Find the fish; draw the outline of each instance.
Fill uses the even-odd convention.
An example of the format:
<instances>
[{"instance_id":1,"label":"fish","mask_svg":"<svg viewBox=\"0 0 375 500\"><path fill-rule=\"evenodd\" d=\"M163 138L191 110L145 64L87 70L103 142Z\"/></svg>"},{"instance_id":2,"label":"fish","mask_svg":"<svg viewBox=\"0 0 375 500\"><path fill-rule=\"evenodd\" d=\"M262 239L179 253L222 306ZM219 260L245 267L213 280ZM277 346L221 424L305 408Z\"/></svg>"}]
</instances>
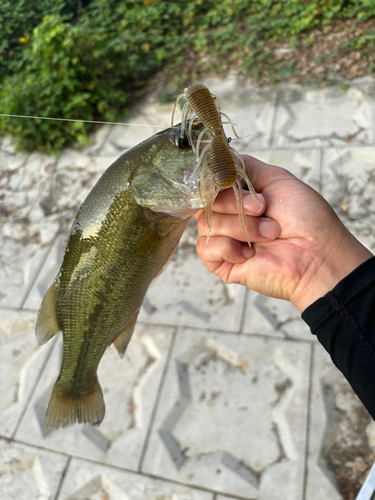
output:
<instances>
[{"instance_id":1,"label":"fish","mask_svg":"<svg viewBox=\"0 0 375 500\"><path fill-rule=\"evenodd\" d=\"M63 338L63 352L60 372L54 386L46 414L45 427L55 429L79 423L97 425L101 423L105 415L105 402L97 373L98 365L108 346L113 343L122 358L133 334L141 305L151 281L159 275L173 254L191 216L204 206L199 191L200 173L196 168L196 156L190 144L181 133L182 129L180 124L156 134L123 154L104 172L81 206L73 222L61 268L41 303L36 324L36 336L43 345L61 331ZM191 137L198 138L202 127L193 126Z\"/></svg>"},{"instance_id":2,"label":"fish","mask_svg":"<svg viewBox=\"0 0 375 500\"><path fill-rule=\"evenodd\" d=\"M215 102L216 97L210 92L208 86L202 83L195 83L187 88L176 99L172 116L172 125L177 105L181 98L187 98L182 110L182 135L186 135L196 151L198 164L197 168L201 170L200 187L201 198L204 204L206 220L209 230L206 240L207 245L213 226L212 206L219 192L226 189L233 188L235 194L238 214L248 245L251 246L246 227L242 188L244 184L256 202L262 206L257 197L256 192L246 172L244 163L242 158L234 148L230 147L224 131L221 116L225 116L232 127L234 134L239 138L229 117L220 111ZM193 125L203 123L204 128L196 141L191 135ZM202 140L205 135L209 135L207 141ZM207 143L201 152L201 144ZM189 121L189 116L192 111L194 115Z\"/></svg>"}]
</instances>

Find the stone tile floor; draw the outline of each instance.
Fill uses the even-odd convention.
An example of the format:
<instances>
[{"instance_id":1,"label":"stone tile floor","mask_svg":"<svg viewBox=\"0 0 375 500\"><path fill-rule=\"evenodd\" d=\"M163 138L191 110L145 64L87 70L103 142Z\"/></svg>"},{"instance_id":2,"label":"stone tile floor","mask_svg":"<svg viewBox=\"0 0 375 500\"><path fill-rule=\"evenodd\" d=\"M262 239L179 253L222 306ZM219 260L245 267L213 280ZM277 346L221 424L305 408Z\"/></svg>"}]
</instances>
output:
<instances>
[{"instance_id":1,"label":"stone tile floor","mask_svg":"<svg viewBox=\"0 0 375 500\"><path fill-rule=\"evenodd\" d=\"M155 96L151 96L135 108L128 122L149 125L145 127L103 126L93 138L93 142L85 151L65 150L60 157L16 154L9 140L1 141L0 159L0 498L23 500L222 500L226 499L271 500L354 500L356 480L361 484L374 460L375 425L352 391L291 304L261 296L236 285L227 286L206 271L195 253L196 229L191 222L171 263L151 286L143 305L136 331L124 360L110 347L101 364L99 374L107 402L107 416L99 428L80 426L51 432L43 427L46 405L59 368L61 338L39 347L34 335L36 313L43 296L60 266L71 221L78 207L103 171L121 153L156 132L155 125L168 128L172 105L159 105ZM233 144L239 150L290 170L325 196L348 227L370 250L375 251L375 174L375 83L369 77L351 83L346 91L338 87L311 89L290 85L258 90L234 78L208 81L211 90L219 97L222 110L241 126L245 137Z\"/></svg>"}]
</instances>

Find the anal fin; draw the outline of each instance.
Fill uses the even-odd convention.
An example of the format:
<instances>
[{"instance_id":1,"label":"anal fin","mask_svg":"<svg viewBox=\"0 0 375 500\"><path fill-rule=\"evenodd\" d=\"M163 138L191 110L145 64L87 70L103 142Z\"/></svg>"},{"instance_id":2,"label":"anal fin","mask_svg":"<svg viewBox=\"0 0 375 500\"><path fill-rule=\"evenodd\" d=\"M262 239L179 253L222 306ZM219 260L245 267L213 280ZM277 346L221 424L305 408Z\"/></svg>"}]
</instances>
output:
<instances>
[{"instance_id":1,"label":"anal fin","mask_svg":"<svg viewBox=\"0 0 375 500\"><path fill-rule=\"evenodd\" d=\"M40 343L44 344L60 331L60 328L58 324L56 313L56 282L55 280L48 290L42 301L38 314L35 333Z\"/></svg>"},{"instance_id":2,"label":"anal fin","mask_svg":"<svg viewBox=\"0 0 375 500\"><path fill-rule=\"evenodd\" d=\"M131 338L134 331L139 312L138 309L131 320L123 330L119 334L115 339L113 343L122 359L125 355L126 350Z\"/></svg>"}]
</instances>

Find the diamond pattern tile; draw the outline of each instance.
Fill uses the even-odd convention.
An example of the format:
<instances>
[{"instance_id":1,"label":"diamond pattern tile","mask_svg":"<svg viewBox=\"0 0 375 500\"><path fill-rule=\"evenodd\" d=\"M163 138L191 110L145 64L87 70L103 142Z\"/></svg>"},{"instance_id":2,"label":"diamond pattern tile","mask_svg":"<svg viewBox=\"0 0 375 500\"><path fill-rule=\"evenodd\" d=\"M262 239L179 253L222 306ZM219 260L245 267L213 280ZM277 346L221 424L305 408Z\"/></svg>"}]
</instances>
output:
<instances>
[{"instance_id":1,"label":"diamond pattern tile","mask_svg":"<svg viewBox=\"0 0 375 500\"><path fill-rule=\"evenodd\" d=\"M263 162L281 167L289 171L298 178L318 191L320 190L320 174L321 152L319 149L305 149L296 151L292 150L252 151L250 154Z\"/></svg>"},{"instance_id":2,"label":"diamond pattern tile","mask_svg":"<svg viewBox=\"0 0 375 500\"><path fill-rule=\"evenodd\" d=\"M212 493L197 490L189 487L128 472L102 465L91 463L84 460L74 458L70 464L59 495L57 500L101 500L105 499L124 500L213 500Z\"/></svg>"},{"instance_id":3,"label":"diamond pattern tile","mask_svg":"<svg viewBox=\"0 0 375 500\"><path fill-rule=\"evenodd\" d=\"M375 251L375 234L373 230L375 221L375 201L374 197L375 183L374 167L375 157L375 147L367 148L337 149L329 149L324 151L323 158L322 181L322 194L334 208L345 225L360 241L372 251Z\"/></svg>"},{"instance_id":4,"label":"diamond pattern tile","mask_svg":"<svg viewBox=\"0 0 375 500\"><path fill-rule=\"evenodd\" d=\"M43 423L50 394L60 366L61 338L39 347L34 335L36 312L46 291L59 270L73 216L101 174L123 152L170 124L173 103L161 104L157 90L135 106L125 122L147 125L143 127L103 125L92 136L92 143L83 149L66 148L59 157L37 154L18 154L8 137L0 140L0 379L0 498L35 500L223 500L227 498L257 500L353 500L375 458L375 425L301 318L289 303L261 296L238 285L226 286L204 268L195 253L196 233L195 220L191 221L171 262L149 288L135 333L124 361L112 347L108 349L99 370L107 407L107 415L101 427L77 426L56 431L45 430ZM370 76L351 82L347 91L337 87L313 89L291 84L255 89L242 78L229 75L224 79L206 79L221 108L240 128L241 139L230 142L237 150L285 168L324 195L350 230L369 248L374 250L374 187L375 141L374 130L375 82ZM233 131L225 124L228 136L234 139Z\"/></svg>"},{"instance_id":5,"label":"diamond pattern tile","mask_svg":"<svg viewBox=\"0 0 375 500\"><path fill-rule=\"evenodd\" d=\"M268 484L281 474L284 478L283 483L278 485L279 495L284 498L301 499L304 459L306 423L306 411L309 357L309 346L298 343L274 341L231 334L219 334L181 329L175 345L142 469L146 472L231 494L241 495L253 499L267 499Z\"/></svg>"},{"instance_id":6,"label":"diamond pattern tile","mask_svg":"<svg viewBox=\"0 0 375 500\"><path fill-rule=\"evenodd\" d=\"M282 100L277 109L276 116L273 146L278 147L282 146L297 148L306 147L335 146L342 147L348 143L360 145L366 145L374 142L374 100L365 93L356 88L350 88L346 91L336 87L328 87L324 89L312 89L298 95L293 94L288 98Z\"/></svg>"},{"instance_id":7,"label":"diamond pattern tile","mask_svg":"<svg viewBox=\"0 0 375 500\"><path fill-rule=\"evenodd\" d=\"M5 440L0 439L0 485L1 497L7 500L49 500L55 497L61 480L68 461L68 457L51 452L20 444Z\"/></svg>"},{"instance_id":8,"label":"diamond pattern tile","mask_svg":"<svg viewBox=\"0 0 375 500\"><path fill-rule=\"evenodd\" d=\"M243 327L243 332L251 334L260 334L289 339L297 339L311 341L316 341L316 337L312 335L309 328L301 318L300 313L291 303L265 296L249 290L247 296Z\"/></svg>"},{"instance_id":9,"label":"diamond pattern tile","mask_svg":"<svg viewBox=\"0 0 375 500\"><path fill-rule=\"evenodd\" d=\"M0 197L1 201L0 220L0 305L15 307L20 307L42 264L47 254L46 250L58 232L58 225L47 220L42 226L39 222L43 215L41 201L46 192L52 188L56 163L56 157L36 154L24 155L14 158L15 153L6 154L3 149L0 158L1 167L0 172Z\"/></svg>"}]
</instances>

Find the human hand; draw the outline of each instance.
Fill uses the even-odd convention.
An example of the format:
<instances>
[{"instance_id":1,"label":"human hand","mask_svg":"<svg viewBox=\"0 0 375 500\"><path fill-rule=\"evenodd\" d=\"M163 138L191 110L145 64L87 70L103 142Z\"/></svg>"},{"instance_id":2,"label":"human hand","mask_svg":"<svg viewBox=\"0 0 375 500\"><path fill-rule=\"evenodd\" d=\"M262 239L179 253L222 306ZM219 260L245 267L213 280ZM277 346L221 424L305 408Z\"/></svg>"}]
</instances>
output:
<instances>
[{"instance_id":1,"label":"human hand","mask_svg":"<svg viewBox=\"0 0 375 500\"><path fill-rule=\"evenodd\" d=\"M265 199L265 204L261 209L249 195L244 196L244 203L248 233L253 244L252 248L248 248L238 216L233 189L225 190L218 195L213 207L213 229L208 244L206 245L208 230L203 209L196 214L198 231L200 236L196 246L198 255L208 270L219 277L226 283L240 283L251 289L268 296L289 300L301 312L316 300L332 289L337 283L372 255L344 226L328 203L314 190L284 169L266 164L247 155L243 156L248 175L256 191Z\"/></svg>"}]
</instances>

